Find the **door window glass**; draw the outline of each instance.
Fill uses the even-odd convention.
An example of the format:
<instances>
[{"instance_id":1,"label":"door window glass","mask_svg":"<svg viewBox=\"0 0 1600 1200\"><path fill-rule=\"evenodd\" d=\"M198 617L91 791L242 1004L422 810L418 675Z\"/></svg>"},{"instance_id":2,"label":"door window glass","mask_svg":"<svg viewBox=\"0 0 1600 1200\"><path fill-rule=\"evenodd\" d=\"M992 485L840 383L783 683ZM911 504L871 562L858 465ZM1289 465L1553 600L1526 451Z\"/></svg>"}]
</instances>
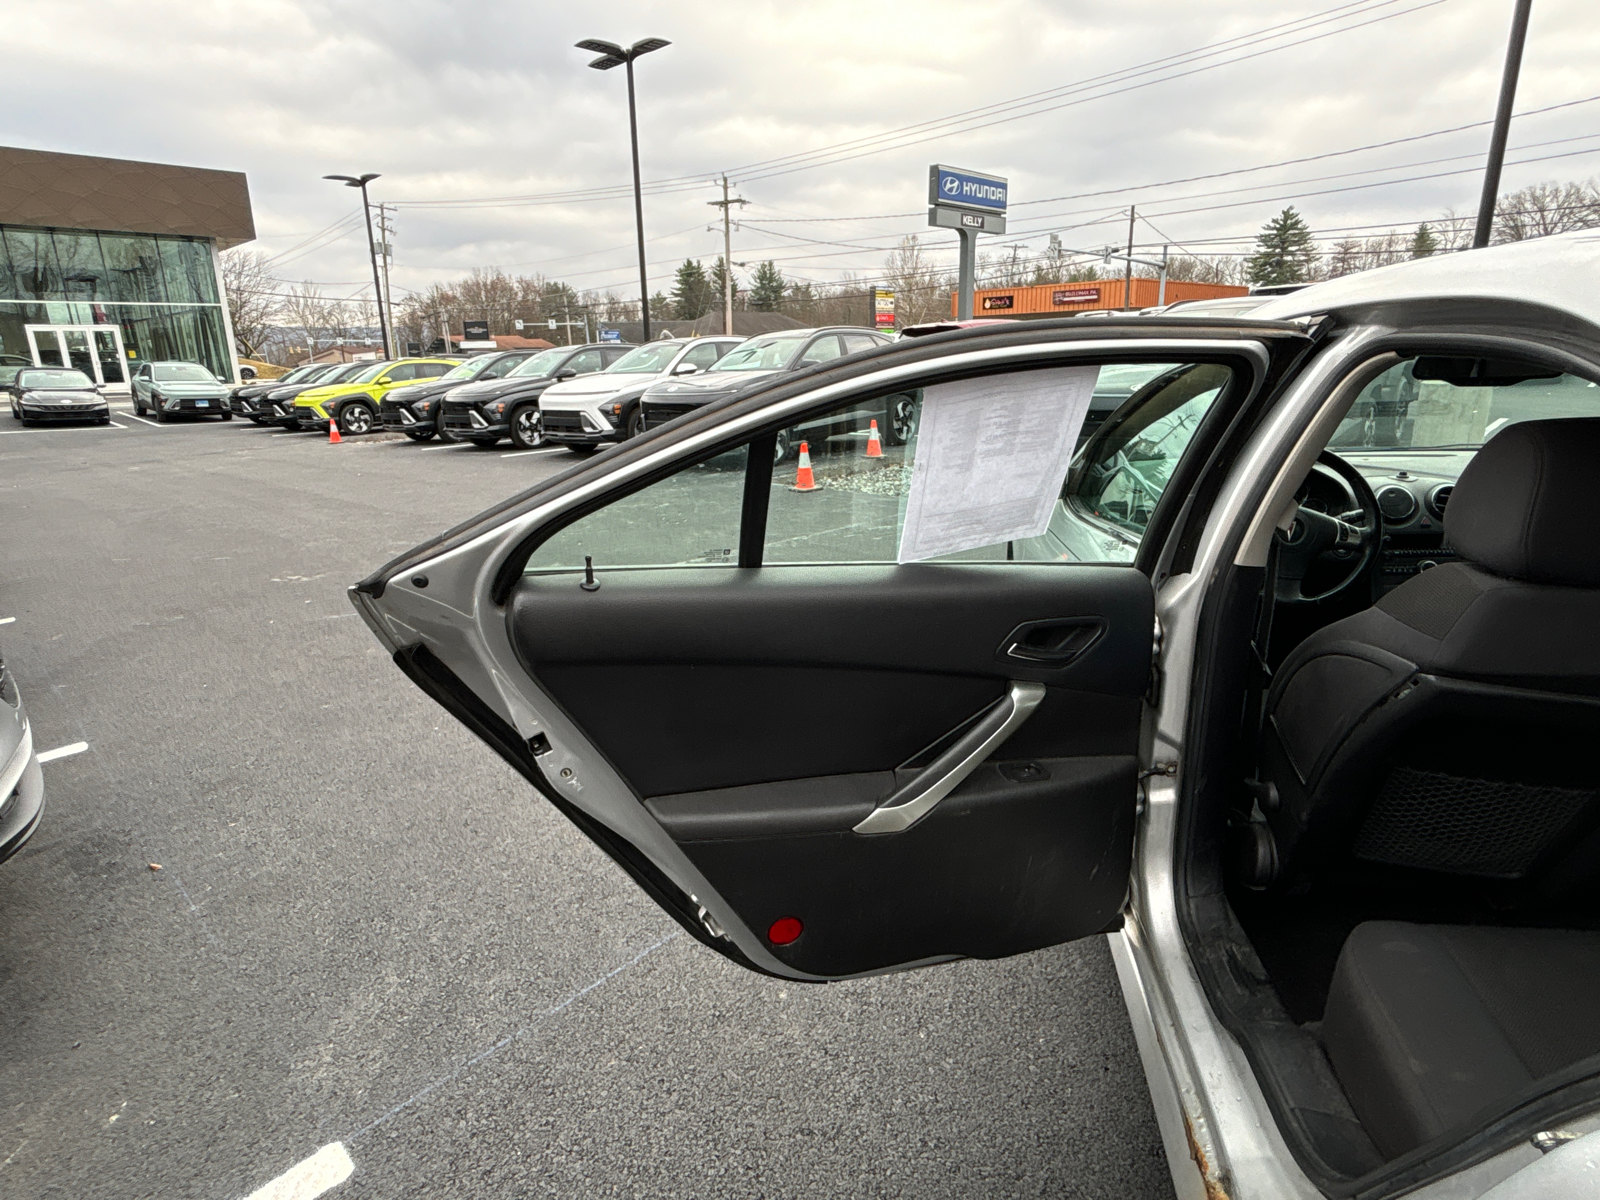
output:
<instances>
[{"instance_id":1,"label":"door window glass","mask_svg":"<svg viewBox=\"0 0 1600 1200\"><path fill-rule=\"evenodd\" d=\"M451 368L448 364L438 363L422 363L414 365L414 378L421 379L431 379L440 377Z\"/></svg>"},{"instance_id":2,"label":"door window glass","mask_svg":"<svg viewBox=\"0 0 1600 1200\"><path fill-rule=\"evenodd\" d=\"M652 566L736 566L748 451L742 447L688 468L618 500L566 526L536 548L525 567L528 572L582 570L586 554L592 557L596 568Z\"/></svg>"},{"instance_id":3,"label":"door window glass","mask_svg":"<svg viewBox=\"0 0 1600 1200\"><path fill-rule=\"evenodd\" d=\"M941 556L948 561L1132 563L1154 508L1202 420L1233 375L1230 367L1212 364L1139 364L1144 382L1129 393L1127 364L1102 365L1092 378L1088 425L1097 405L1113 410L1077 448L1063 482L1047 484L1054 498L1038 507L1049 515L1041 533ZM761 564L896 563L913 485L925 398L922 389L860 395L775 433ZM748 448L690 467L574 522L537 547L527 565L530 571L581 569L586 554L600 567L737 564ZM1027 379L1032 390L1026 403L1061 404L1060 437L1074 437L1070 414L1085 396L1065 379L1040 386L1035 375L989 376L990 383ZM991 428L981 419L972 427L975 453L981 438L1003 447L1011 426Z\"/></svg>"},{"instance_id":4,"label":"door window glass","mask_svg":"<svg viewBox=\"0 0 1600 1200\"><path fill-rule=\"evenodd\" d=\"M824 362L840 356L842 352L837 335L830 334L819 338L809 345L801 357L799 365L804 366Z\"/></svg>"},{"instance_id":5,"label":"door window glass","mask_svg":"<svg viewBox=\"0 0 1600 1200\"><path fill-rule=\"evenodd\" d=\"M694 348L685 355L680 365L693 365L700 371L705 371L724 353L727 347L725 343L707 343Z\"/></svg>"},{"instance_id":6,"label":"door window glass","mask_svg":"<svg viewBox=\"0 0 1600 1200\"><path fill-rule=\"evenodd\" d=\"M581 374L600 370L602 366L602 358L600 350L588 350L579 353L567 361L564 369L569 369Z\"/></svg>"},{"instance_id":7,"label":"door window glass","mask_svg":"<svg viewBox=\"0 0 1600 1200\"><path fill-rule=\"evenodd\" d=\"M847 354L874 348L882 344L879 340L867 334L846 334L842 335L845 346L845 350Z\"/></svg>"},{"instance_id":8,"label":"door window glass","mask_svg":"<svg viewBox=\"0 0 1600 1200\"><path fill-rule=\"evenodd\" d=\"M399 364L389 370L380 382L391 384L403 383L417 378L417 368L415 364Z\"/></svg>"}]
</instances>

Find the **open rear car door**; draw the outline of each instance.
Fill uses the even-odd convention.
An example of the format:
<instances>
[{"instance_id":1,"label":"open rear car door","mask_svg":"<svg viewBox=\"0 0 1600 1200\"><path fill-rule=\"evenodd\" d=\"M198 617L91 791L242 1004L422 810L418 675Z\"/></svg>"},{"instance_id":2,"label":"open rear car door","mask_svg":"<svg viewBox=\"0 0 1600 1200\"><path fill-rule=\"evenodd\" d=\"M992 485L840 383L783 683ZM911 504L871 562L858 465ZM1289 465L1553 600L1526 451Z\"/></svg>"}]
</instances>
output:
<instances>
[{"instance_id":1,"label":"open rear car door","mask_svg":"<svg viewBox=\"0 0 1600 1200\"><path fill-rule=\"evenodd\" d=\"M752 968L796 979L835 979L955 958L1008 956L1116 927L1127 890L1139 791L1141 718L1154 678L1153 577L1194 511L1208 464L1306 340L1287 326L1253 332L1171 322L1118 332L1051 329L962 335L861 354L679 421L548 482L397 560L351 590L353 600L403 671L512 763L700 940ZM1151 378L1081 450L1045 535L904 566L894 560L917 443L881 445L875 433L944 386L1098 368L1148 363Z\"/></svg>"}]
</instances>

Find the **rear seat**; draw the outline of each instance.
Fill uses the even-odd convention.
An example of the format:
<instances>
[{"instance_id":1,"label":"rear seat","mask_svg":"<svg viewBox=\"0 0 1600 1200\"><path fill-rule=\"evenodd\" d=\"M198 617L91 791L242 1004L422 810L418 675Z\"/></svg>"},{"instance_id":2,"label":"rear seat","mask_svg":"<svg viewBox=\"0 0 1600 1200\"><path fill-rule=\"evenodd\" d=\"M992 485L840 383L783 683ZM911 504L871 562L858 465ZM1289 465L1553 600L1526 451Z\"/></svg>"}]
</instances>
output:
<instances>
[{"instance_id":1,"label":"rear seat","mask_svg":"<svg viewBox=\"0 0 1600 1200\"><path fill-rule=\"evenodd\" d=\"M1381 1152L1390 1159L1413 1149L1547 1075L1600 1052L1600 932L1421 925L1378 920L1357 926L1344 944L1335 971L1322 1026L1323 1045L1354 1110Z\"/></svg>"}]
</instances>

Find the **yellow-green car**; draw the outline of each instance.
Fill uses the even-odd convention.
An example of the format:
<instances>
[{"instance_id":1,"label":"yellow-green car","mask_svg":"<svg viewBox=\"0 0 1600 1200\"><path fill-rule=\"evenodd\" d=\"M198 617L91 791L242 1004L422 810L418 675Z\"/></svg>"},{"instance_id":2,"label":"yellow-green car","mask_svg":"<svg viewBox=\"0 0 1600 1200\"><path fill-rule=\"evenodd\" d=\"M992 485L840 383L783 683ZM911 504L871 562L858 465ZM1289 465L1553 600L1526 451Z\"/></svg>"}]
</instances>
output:
<instances>
[{"instance_id":1,"label":"yellow-green car","mask_svg":"<svg viewBox=\"0 0 1600 1200\"><path fill-rule=\"evenodd\" d=\"M365 434L377 427L379 406L384 395L391 389L439 377L460 364L459 358L421 357L375 363L348 382L309 388L295 398L293 428L327 430L331 420L337 419L341 435Z\"/></svg>"}]
</instances>

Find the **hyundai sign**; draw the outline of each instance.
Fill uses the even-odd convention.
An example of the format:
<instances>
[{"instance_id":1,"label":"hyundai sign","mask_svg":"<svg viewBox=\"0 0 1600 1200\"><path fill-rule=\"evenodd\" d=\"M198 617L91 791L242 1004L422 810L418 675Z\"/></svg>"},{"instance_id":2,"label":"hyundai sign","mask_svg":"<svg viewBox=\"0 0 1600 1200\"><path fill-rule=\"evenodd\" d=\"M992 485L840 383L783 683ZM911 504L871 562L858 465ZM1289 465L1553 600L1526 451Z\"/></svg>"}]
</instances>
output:
<instances>
[{"instance_id":1,"label":"hyundai sign","mask_svg":"<svg viewBox=\"0 0 1600 1200\"><path fill-rule=\"evenodd\" d=\"M971 209L990 213L1003 214L1007 208L1008 185L1005 178L935 164L929 168L929 203L933 205Z\"/></svg>"}]
</instances>

